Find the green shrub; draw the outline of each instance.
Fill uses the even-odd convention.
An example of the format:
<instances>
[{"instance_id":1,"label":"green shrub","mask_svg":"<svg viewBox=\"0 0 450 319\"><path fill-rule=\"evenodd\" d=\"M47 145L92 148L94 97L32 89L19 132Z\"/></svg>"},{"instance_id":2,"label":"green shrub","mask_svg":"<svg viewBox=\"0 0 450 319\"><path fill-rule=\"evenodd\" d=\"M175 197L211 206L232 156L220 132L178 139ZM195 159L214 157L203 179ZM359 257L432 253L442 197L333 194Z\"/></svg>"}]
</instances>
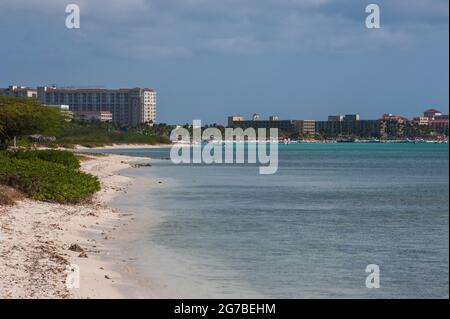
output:
<instances>
[{"instance_id":1,"label":"green shrub","mask_svg":"<svg viewBox=\"0 0 450 319\"><path fill-rule=\"evenodd\" d=\"M48 150L39 150L35 151L5 151L1 153L11 158L21 159L26 160L41 160L61 164L69 168L74 169L78 169L80 166L79 162L76 157L73 153L68 151Z\"/></svg>"},{"instance_id":2,"label":"green shrub","mask_svg":"<svg viewBox=\"0 0 450 319\"><path fill-rule=\"evenodd\" d=\"M49 133L58 131L65 121L65 117L60 110L40 104L36 99L30 98L6 97L0 96L0 149L4 149L8 148L8 144L11 144L13 137L17 137L20 139L30 134L45 133Z\"/></svg>"},{"instance_id":3,"label":"green shrub","mask_svg":"<svg viewBox=\"0 0 450 319\"><path fill-rule=\"evenodd\" d=\"M91 175L77 171L61 164L44 161L40 159L18 159L0 154L0 184L4 184L12 187L22 192L31 198L37 200L48 201L62 203L78 203L87 200L96 192L100 190L100 185L98 179Z\"/></svg>"},{"instance_id":4,"label":"green shrub","mask_svg":"<svg viewBox=\"0 0 450 319\"><path fill-rule=\"evenodd\" d=\"M82 145L89 148L115 144L147 144L151 145L158 144L170 144L170 140L166 137L158 134L154 135L147 133L138 132L137 128L131 128L127 131L123 131L111 123L94 122L84 121L80 122L74 121L70 123L65 123L63 128L58 132L54 134L56 138L55 145ZM50 143L45 143L46 145L50 145Z\"/></svg>"}]
</instances>

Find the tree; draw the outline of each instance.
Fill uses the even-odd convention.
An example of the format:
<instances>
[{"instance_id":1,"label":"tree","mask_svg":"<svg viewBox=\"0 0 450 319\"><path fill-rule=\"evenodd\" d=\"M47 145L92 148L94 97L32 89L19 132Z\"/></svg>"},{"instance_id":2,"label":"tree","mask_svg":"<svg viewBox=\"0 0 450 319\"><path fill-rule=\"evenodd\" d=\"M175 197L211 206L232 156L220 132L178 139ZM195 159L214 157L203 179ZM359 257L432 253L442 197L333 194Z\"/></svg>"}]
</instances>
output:
<instances>
[{"instance_id":1,"label":"tree","mask_svg":"<svg viewBox=\"0 0 450 319\"><path fill-rule=\"evenodd\" d=\"M36 133L51 132L56 130L63 124L65 117L59 109L48 107L41 104L34 99L30 98L2 97L0 95L0 149L6 149L10 140L17 136L18 137L24 136Z\"/></svg>"}]
</instances>

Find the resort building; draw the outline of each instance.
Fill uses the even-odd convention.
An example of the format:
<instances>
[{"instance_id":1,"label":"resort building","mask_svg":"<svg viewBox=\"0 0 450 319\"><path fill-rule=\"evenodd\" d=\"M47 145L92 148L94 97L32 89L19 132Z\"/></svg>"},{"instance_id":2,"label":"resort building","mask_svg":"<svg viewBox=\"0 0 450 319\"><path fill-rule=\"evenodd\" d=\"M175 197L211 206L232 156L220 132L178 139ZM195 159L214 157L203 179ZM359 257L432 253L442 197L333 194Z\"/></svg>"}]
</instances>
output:
<instances>
[{"instance_id":1,"label":"resort building","mask_svg":"<svg viewBox=\"0 0 450 319\"><path fill-rule=\"evenodd\" d=\"M339 122L343 120L344 118L344 116L342 115L329 115L328 117L328 121L337 122Z\"/></svg>"},{"instance_id":2,"label":"resort building","mask_svg":"<svg viewBox=\"0 0 450 319\"><path fill-rule=\"evenodd\" d=\"M251 120L245 120L241 115L232 116L228 117L228 127L234 128L238 128L238 127L243 129L250 128L258 129L259 128L266 128L264 129L276 128L281 131L288 132L295 132L301 134L315 134L315 120L280 120L278 116L274 115L270 116L268 120L261 120L259 114L254 114Z\"/></svg>"},{"instance_id":3,"label":"resort building","mask_svg":"<svg viewBox=\"0 0 450 319\"><path fill-rule=\"evenodd\" d=\"M382 120L361 120L359 114L348 114L344 116L340 115L332 115L328 117L328 121L315 121L315 131L320 134L325 135L338 136L340 135L345 136L349 136L353 135L358 136L378 136L383 133L383 129Z\"/></svg>"},{"instance_id":4,"label":"resort building","mask_svg":"<svg viewBox=\"0 0 450 319\"><path fill-rule=\"evenodd\" d=\"M449 116L447 113L446 115L442 114L438 116L435 116L435 119L438 120L449 120Z\"/></svg>"},{"instance_id":5,"label":"resort building","mask_svg":"<svg viewBox=\"0 0 450 319\"><path fill-rule=\"evenodd\" d=\"M302 135L315 135L316 133L316 121L314 120L295 120L294 123L296 131L300 133Z\"/></svg>"},{"instance_id":6,"label":"resort building","mask_svg":"<svg viewBox=\"0 0 450 319\"><path fill-rule=\"evenodd\" d=\"M94 117L103 120L109 120L109 113L112 117L111 121L118 124L135 126L141 124L156 122L156 93L153 89L147 88L128 88L114 89L92 88L70 88L53 86L49 87L44 86L37 88L37 96L39 101L44 104L51 105L69 105L70 109L74 114L74 118L90 118Z\"/></svg>"},{"instance_id":7,"label":"resort building","mask_svg":"<svg viewBox=\"0 0 450 319\"><path fill-rule=\"evenodd\" d=\"M389 114L384 114L381 119L381 120L386 121L390 121L395 122L400 124L404 124L404 123L408 122L408 119L399 115Z\"/></svg>"},{"instance_id":8,"label":"resort building","mask_svg":"<svg viewBox=\"0 0 450 319\"><path fill-rule=\"evenodd\" d=\"M78 112L74 115L74 119L78 120L91 121L112 122L113 120L113 116L111 112L105 111L80 111L82 112Z\"/></svg>"},{"instance_id":9,"label":"resort building","mask_svg":"<svg viewBox=\"0 0 450 319\"><path fill-rule=\"evenodd\" d=\"M316 132L322 134L335 136L340 135L347 136L351 135L358 136L378 136L382 134L382 121L378 120L360 120L356 121L343 121L339 122L321 121L316 121Z\"/></svg>"},{"instance_id":10,"label":"resort building","mask_svg":"<svg viewBox=\"0 0 450 319\"><path fill-rule=\"evenodd\" d=\"M274 128L285 131L291 131L295 129L294 121L290 120L278 120L274 121L268 120L248 120L240 119L242 120L233 121L227 126L235 128L238 127L243 129L250 128L255 128L253 129L263 128L267 129Z\"/></svg>"},{"instance_id":11,"label":"resort building","mask_svg":"<svg viewBox=\"0 0 450 319\"><path fill-rule=\"evenodd\" d=\"M351 122L355 122L360 120L360 115L358 114L348 114L343 117L343 121Z\"/></svg>"},{"instance_id":12,"label":"resort building","mask_svg":"<svg viewBox=\"0 0 450 319\"><path fill-rule=\"evenodd\" d=\"M243 117L240 115L235 115L233 116L229 116L228 119L228 127L234 127L234 122L240 122L244 121L244 117Z\"/></svg>"},{"instance_id":13,"label":"resort building","mask_svg":"<svg viewBox=\"0 0 450 319\"><path fill-rule=\"evenodd\" d=\"M28 87L22 86L11 85L7 88L0 88L0 96L21 97L37 98L37 93L36 89Z\"/></svg>"},{"instance_id":14,"label":"resort building","mask_svg":"<svg viewBox=\"0 0 450 319\"><path fill-rule=\"evenodd\" d=\"M430 124L430 121L428 117L420 116L419 117L415 117L413 120L413 123L423 126L426 126Z\"/></svg>"},{"instance_id":15,"label":"resort building","mask_svg":"<svg viewBox=\"0 0 450 319\"><path fill-rule=\"evenodd\" d=\"M433 120L437 117L442 116L442 113L438 110L431 108L425 111L424 112L424 117L426 117L431 120Z\"/></svg>"},{"instance_id":16,"label":"resort building","mask_svg":"<svg viewBox=\"0 0 450 319\"><path fill-rule=\"evenodd\" d=\"M433 132L439 133L443 133L448 134L449 128L449 120L447 119L436 119L430 121L430 125Z\"/></svg>"},{"instance_id":17,"label":"resort building","mask_svg":"<svg viewBox=\"0 0 450 319\"><path fill-rule=\"evenodd\" d=\"M449 114L445 115L440 111L432 108L425 111L424 112L424 118L428 118L428 124L433 132L442 134L448 134L449 126L449 119L448 115Z\"/></svg>"},{"instance_id":18,"label":"resort building","mask_svg":"<svg viewBox=\"0 0 450 319\"><path fill-rule=\"evenodd\" d=\"M379 119L371 120L361 119L359 114L333 115L329 115L327 121L303 120L280 120L277 115L270 116L268 120L261 119L260 115L256 113L252 116L252 120L246 120L241 115L237 115L228 117L228 127L245 129L250 128L258 129L259 128L276 128L285 133L297 133L301 136L310 136L318 134L326 138L347 137L376 138L414 138L427 131L433 135L448 135L449 123L449 117L438 110L434 109L429 109L424 112L424 116L415 117L412 121L402 115L390 114L383 114ZM412 124L429 127L429 130L416 130L410 125Z\"/></svg>"}]
</instances>

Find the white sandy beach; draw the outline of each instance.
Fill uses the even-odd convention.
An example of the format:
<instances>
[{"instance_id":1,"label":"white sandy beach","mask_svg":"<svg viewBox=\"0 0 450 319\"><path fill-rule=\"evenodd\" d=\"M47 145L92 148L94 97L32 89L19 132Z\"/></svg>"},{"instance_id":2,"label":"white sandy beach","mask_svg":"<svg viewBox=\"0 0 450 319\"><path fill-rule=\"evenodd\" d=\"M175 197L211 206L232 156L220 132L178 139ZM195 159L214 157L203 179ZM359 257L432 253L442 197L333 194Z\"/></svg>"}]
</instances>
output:
<instances>
[{"instance_id":1,"label":"white sandy beach","mask_svg":"<svg viewBox=\"0 0 450 319\"><path fill-rule=\"evenodd\" d=\"M164 297L149 282L139 278L130 262L120 250L120 245L116 245L118 239L127 227L133 227L134 217L110 208L105 205L116 195L126 191L132 180L117 173L122 170L130 167L130 163L142 160L138 158L116 155L94 156L89 160L82 162L82 170L99 177L103 189L94 196L92 203L81 205L63 205L26 199L11 207L6 206L0 207L0 298L118 298L131 297L126 292L134 292L133 297L144 297L137 293L139 286L145 286L145 297ZM80 287L67 289L66 280L72 269L79 269ZM70 245L78 244L87 256L79 252L69 250ZM145 162L150 161L146 157Z\"/></svg>"}]
</instances>

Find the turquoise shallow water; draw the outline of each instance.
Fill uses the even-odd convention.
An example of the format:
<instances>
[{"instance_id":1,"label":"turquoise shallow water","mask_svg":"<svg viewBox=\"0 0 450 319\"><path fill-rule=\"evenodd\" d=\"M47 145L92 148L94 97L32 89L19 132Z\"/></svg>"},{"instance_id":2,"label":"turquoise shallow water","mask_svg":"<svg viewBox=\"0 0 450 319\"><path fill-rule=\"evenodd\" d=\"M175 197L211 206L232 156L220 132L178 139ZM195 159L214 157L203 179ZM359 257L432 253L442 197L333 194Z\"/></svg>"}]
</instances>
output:
<instances>
[{"instance_id":1,"label":"turquoise shallow water","mask_svg":"<svg viewBox=\"0 0 450 319\"><path fill-rule=\"evenodd\" d=\"M447 145L407 144L294 144L280 147L279 171L274 175L259 175L257 166L246 165L175 165L166 160L155 161L153 167L128 170L125 174L137 177L137 182L127 194L114 202L117 207L133 211L143 218L157 213L161 222L152 230L141 234L133 243L133 250L139 257L137 262L143 271L160 278L181 297L203 297L350 298L413 298L448 297L449 243L449 161ZM366 289L367 264L378 264L381 270L381 287L377 289ZM158 158L168 156L168 149L146 149L142 150L112 150L107 152ZM160 180L171 187L150 187L146 181L147 177Z\"/></svg>"}]
</instances>

